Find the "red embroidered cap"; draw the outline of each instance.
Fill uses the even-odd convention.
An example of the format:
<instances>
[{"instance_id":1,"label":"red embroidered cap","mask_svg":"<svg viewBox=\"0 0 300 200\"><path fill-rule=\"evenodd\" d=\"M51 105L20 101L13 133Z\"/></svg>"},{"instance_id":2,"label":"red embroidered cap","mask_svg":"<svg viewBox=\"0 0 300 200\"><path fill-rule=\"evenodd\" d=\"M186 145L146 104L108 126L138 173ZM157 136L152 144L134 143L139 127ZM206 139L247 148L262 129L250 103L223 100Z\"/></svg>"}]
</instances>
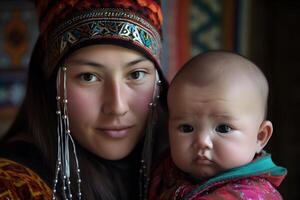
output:
<instances>
[{"instance_id":1,"label":"red embroidered cap","mask_svg":"<svg viewBox=\"0 0 300 200\"><path fill-rule=\"evenodd\" d=\"M150 59L154 61L158 68L160 68L160 63L162 27L162 23L163 19L159 0L42 0L36 0L36 5L38 14L40 31L43 41L43 48L47 49L45 62L45 69L46 75L50 76L54 69L65 56L78 48L91 44L114 44L124 46L128 48L132 48L141 52Z\"/></svg>"}]
</instances>

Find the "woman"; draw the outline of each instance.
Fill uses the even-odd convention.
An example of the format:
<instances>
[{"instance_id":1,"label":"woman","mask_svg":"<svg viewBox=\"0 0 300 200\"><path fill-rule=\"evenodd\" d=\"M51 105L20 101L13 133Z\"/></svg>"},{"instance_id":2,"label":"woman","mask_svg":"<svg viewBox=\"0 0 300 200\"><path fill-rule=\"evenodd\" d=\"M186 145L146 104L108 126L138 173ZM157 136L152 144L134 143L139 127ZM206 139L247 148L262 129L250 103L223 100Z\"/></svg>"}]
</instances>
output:
<instances>
[{"instance_id":1,"label":"woman","mask_svg":"<svg viewBox=\"0 0 300 200\"><path fill-rule=\"evenodd\" d=\"M19 199L47 199L51 198L68 199L130 199L144 198L147 190L149 169L152 157L152 144L159 127L156 123L158 118L163 122L162 116L167 84L160 70L161 32L162 18L159 1L145 0L106 0L98 1L92 0L78 1L59 0L61 1L37 1L40 29L40 35L32 55L28 75L28 85L25 98L15 121L3 140L1 145L0 174L0 189L0 198Z\"/></svg>"}]
</instances>

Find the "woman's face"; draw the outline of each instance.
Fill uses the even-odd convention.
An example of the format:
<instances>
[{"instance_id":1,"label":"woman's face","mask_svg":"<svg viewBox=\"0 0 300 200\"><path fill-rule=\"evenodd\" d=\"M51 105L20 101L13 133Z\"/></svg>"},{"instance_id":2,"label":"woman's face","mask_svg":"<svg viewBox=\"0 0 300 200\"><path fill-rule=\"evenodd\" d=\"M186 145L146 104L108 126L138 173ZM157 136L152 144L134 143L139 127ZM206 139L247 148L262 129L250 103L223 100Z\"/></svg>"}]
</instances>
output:
<instances>
[{"instance_id":1,"label":"woman's face","mask_svg":"<svg viewBox=\"0 0 300 200\"><path fill-rule=\"evenodd\" d=\"M146 120L148 112L148 106L152 99L155 82L155 68L153 63L138 52L122 47L111 45L94 45L79 49L75 52L66 60L67 74L67 84L68 110L70 121L70 127L71 133L75 140L88 150L105 159L114 160L122 159L132 151L143 135Z\"/></svg>"}]
</instances>

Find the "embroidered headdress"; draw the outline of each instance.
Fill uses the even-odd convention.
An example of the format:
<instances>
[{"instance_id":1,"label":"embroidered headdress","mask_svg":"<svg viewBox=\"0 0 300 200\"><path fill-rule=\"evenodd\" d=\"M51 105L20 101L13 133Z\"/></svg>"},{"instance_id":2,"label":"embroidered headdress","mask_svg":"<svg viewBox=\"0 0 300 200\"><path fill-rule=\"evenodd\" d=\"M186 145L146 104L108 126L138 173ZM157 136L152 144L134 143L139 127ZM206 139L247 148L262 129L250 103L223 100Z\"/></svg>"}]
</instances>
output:
<instances>
[{"instance_id":1,"label":"embroidered headdress","mask_svg":"<svg viewBox=\"0 0 300 200\"><path fill-rule=\"evenodd\" d=\"M160 1L156 0L64 0L46 0L40 1L36 0L39 19L40 31L43 38L43 47L47 50L45 68L46 74L50 74L65 55L78 48L92 43L107 44L116 44L140 51L149 58L156 63L157 67L160 67L161 41L162 15Z\"/></svg>"},{"instance_id":2,"label":"embroidered headdress","mask_svg":"<svg viewBox=\"0 0 300 200\"><path fill-rule=\"evenodd\" d=\"M161 82L162 81L162 87L168 85L162 73L160 63L162 27L162 14L159 0L35 0L38 12L40 32L40 39L44 51L43 64L45 74L48 79L56 69L58 70L57 77L57 137L58 141L57 158L55 177L53 184L53 199L55 199L57 185L62 185L62 197L65 199L71 199L74 194L79 199L81 199L81 189L80 185L81 181L79 163L77 158L75 144L72 138L69 126L69 118L67 108L67 97L66 76L67 66L63 65L64 58L74 51L85 46L95 44L111 44L121 46L139 51L149 59L154 62L157 69L153 97L149 107L149 112L147 121L144 148L142 153L140 188L142 198L147 197L148 176L150 172L152 145L152 135L156 113L156 104L159 98ZM70 163L71 149L73 149L76 165L75 167L77 175L77 193L74 193L76 188L71 188L71 168Z\"/></svg>"}]
</instances>

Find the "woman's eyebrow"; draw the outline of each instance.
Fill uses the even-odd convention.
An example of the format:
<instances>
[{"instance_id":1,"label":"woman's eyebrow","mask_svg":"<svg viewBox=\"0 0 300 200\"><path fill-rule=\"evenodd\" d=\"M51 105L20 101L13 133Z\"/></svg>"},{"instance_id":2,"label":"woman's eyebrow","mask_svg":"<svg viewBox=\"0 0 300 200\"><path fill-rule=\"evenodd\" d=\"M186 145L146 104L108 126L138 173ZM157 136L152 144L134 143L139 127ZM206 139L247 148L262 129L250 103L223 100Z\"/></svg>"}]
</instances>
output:
<instances>
[{"instance_id":1,"label":"woman's eyebrow","mask_svg":"<svg viewBox=\"0 0 300 200\"><path fill-rule=\"evenodd\" d=\"M136 64L144 61L148 61L149 60L143 57L140 58L136 59L131 61L125 64L127 65L124 66L128 67Z\"/></svg>"},{"instance_id":2,"label":"woman's eyebrow","mask_svg":"<svg viewBox=\"0 0 300 200\"><path fill-rule=\"evenodd\" d=\"M80 59L71 59L73 60L69 60L67 63L71 64L80 65L85 65L95 67L104 67L104 65L100 63L95 62L90 60Z\"/></svg>"},{"instance_id":3,"label":"woman's eyebrow","mask_svg":"<svg viewBox=\"0 0 300 200\"><path fill-rule=\"evenodd\" d=\"M66 63L72 63L78 65L86 65L94 67L102 67L106 66L100 63L89 60L81 59L73 59L71 60L70 60ZM128 67L144 61L148 61L149 60L143 57L141 58L140 58L130 61L125 64L125 67Z\"/></svg>"}]
</instances>

